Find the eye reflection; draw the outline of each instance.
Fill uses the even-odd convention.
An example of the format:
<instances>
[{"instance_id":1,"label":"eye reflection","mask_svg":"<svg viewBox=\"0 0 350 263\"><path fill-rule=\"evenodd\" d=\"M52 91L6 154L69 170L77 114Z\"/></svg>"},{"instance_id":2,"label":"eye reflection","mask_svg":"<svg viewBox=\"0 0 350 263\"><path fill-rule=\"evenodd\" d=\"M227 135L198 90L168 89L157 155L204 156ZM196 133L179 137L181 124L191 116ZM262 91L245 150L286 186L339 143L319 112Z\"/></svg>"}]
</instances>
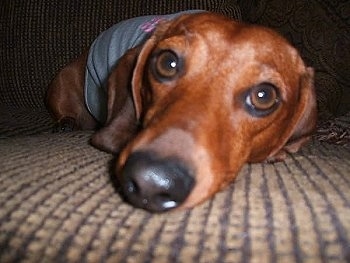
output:
<instances>
[{"instance_id":1,"label":"eye reflection","mask_svg":"<svg viewBox=\"0 0 350 263\"><path fill-rule=\"evenodd\" d=\"M180 59L175 52L174 52L170 50L162 50L154 55L151 66L152 72L157 81L161 81L159 82L167 81L175 79L179 75L181 68L181 63Z\"/></svg>"},{"instance_id":2,"label":"eye reflection","mask_svg":"<svg viewBox=\"0 0 350 263\"><path fill-rule=\"evenodd\" d=\"M251 115L259 117L263 117L268 115L274 111L277 107L280 101L280 100L277 88L273 84L269 83L261 83L257 85L250 88L246 96L245 100L245 104L248 111Z\"/></svg>"}]
</instances>

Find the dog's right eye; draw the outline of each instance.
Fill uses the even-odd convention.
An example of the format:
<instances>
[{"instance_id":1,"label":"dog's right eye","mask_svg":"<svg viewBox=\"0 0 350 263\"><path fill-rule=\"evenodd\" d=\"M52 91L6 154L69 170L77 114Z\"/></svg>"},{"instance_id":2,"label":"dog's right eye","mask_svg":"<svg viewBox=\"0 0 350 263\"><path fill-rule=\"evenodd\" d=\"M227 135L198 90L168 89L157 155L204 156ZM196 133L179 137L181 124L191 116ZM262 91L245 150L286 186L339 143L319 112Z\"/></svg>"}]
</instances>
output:
<instances>
[{"instance_id":1,"label":"dog's right eye","mask_svg":"<svg viewBox=\"0 0 350 263\"><path fill-rule=\"evenodd\" d=\"M249 89L245 96L245 104L246 108L251 115L258 117L264 117L276 110L280 102L279 93L277 89L273 84L269 83L261 83Z\"/></svg>"},{"instance_id":2,"label":"dog's right eye","mask_svg":"<svg viewBox=\"0 0 350 263\"><path fill-rule=\"evenodd\" d=\"M151 64L152 62L151 69L153 74L156 79L161 82L173 80L173 79L177 78L181 70L181 60L177 55L177 54L170 50L162 50L154 55Z\"/></svg>"}]
</instances>

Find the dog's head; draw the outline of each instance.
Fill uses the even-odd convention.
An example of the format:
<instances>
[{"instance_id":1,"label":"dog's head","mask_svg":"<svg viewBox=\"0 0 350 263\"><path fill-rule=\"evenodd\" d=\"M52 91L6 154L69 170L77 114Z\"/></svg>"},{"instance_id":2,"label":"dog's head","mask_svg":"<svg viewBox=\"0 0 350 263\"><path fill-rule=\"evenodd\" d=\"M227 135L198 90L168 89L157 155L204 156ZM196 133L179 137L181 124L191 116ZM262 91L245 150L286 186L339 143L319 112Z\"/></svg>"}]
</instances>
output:
<instances>
[{"instance_id":1,"label":"dog's head","mask_svg":"<svg viewBox=\"0 0 350 263\"><path fill-rule=\"evenodd\" d=\"M135 206L159 212L178 207L192 207L207 199L234 180L238 172L245 163L280 159L285 151L296 151L307 139L314 128L316 120L316 107L313 83L313 70L305 66L297 51L283 38L276 33L266 28L238 23L219 15L210 13L202 13L182 16L172 21L160 24L151 37L144 45L129 52L112 73L109 82L109 115L106 127L94 136L93 143L99 147L113 151L121 149L116 169L125 198ZM124 85L129 94L122 104L118 102L117 90ZM120 136L120 127L126 131L139 123L139 130L132 136ZM128 118L120 117L131 111L133 116Z\"/></svg>"}]
</instances>

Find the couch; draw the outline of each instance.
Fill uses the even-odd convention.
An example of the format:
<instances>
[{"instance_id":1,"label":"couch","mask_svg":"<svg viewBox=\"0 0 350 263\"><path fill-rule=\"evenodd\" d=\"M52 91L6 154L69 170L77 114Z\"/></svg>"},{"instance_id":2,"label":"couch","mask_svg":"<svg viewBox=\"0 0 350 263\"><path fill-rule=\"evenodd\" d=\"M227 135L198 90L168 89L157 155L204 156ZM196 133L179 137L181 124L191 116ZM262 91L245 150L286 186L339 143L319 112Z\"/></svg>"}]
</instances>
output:
<instances>
[{"instance_id":1,"label":"couch","mask_svg":"<svg viewBox=\"0 0 350 263\"><path fill-rule=\"evenodd\" d=\"M273 1L235 0L159 0L155 1L93 0L2 0L0 8L0 232L0 262L350 262L350 78L350 6L348 1L302 0ZM210 200L191 210L154 214L132 207L121 199L111 181L110 168L115 157L92 147L88 142L93 131L79 131L64 133L52 133L53 123L43 103L46 87L57 71L82 52L100 32L120 20L139 15L168 13L193 8L214 11L248 23L256 23L272 27L289 39L300 51L306 62L316 70L315 82L319 112L318 128L310 142L298 153L289 155L284 162L272 164L261 163L245 165L234 182Z\"/></svg>"}]
</instances>

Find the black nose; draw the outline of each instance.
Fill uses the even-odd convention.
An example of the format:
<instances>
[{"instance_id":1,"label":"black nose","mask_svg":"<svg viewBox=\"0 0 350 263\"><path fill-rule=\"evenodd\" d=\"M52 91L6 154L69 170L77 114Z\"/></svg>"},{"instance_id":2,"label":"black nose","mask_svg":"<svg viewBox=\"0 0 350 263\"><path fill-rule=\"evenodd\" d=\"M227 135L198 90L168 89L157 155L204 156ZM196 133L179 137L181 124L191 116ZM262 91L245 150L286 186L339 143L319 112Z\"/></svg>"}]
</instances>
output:
<instances>
[{"instance_id":1,"label":"black nose","mask_svg":"<svg viewBox=\"0 0 350 263\"><path fill-rule=\"evenodd\" d=\"M193 187L195 181L186 166L179 161L171 158L159 158L152 153L140 152L135 152L127 160L124 167L123 167L120 179L122 188L122 192L127 200L134 206L154 212L162 212L177 207L186 199Z\"/></svg>"}]
</instances>

